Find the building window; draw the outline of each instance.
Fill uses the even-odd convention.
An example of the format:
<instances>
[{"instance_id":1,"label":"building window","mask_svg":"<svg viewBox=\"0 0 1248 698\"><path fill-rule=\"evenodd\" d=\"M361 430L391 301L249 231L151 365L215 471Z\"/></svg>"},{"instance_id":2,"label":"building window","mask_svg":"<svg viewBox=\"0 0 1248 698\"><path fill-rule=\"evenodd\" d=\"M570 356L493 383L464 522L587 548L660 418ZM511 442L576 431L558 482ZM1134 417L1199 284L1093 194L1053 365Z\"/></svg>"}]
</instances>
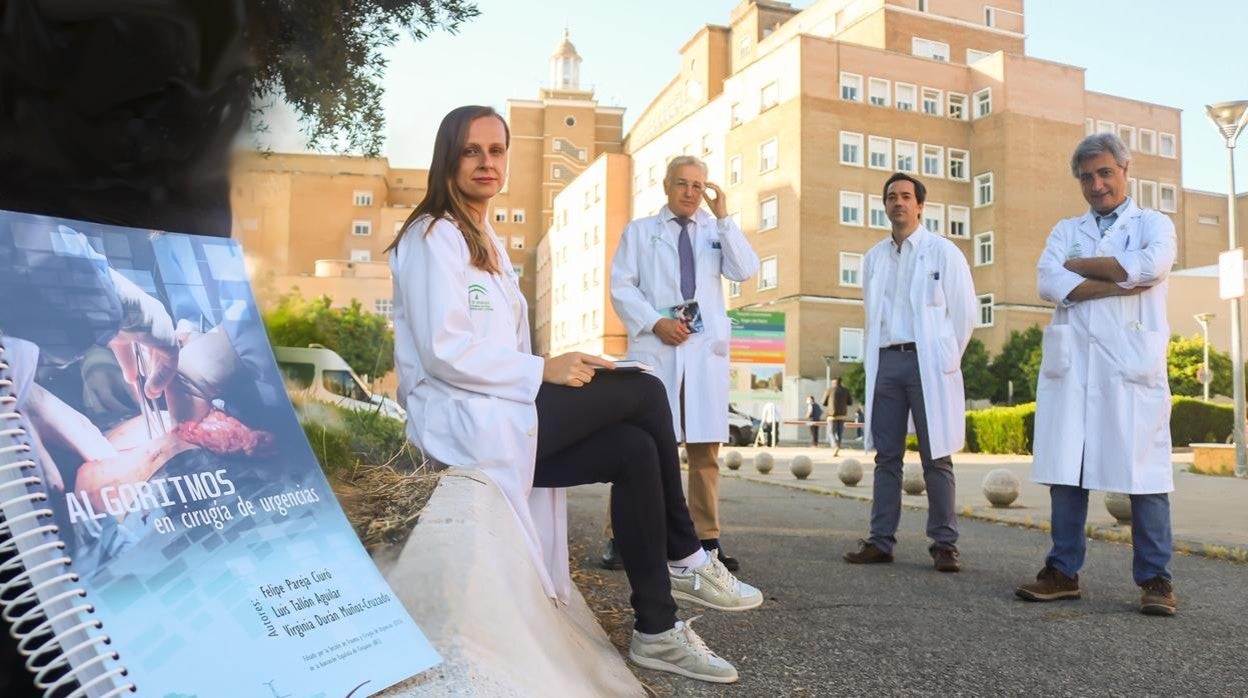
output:
<instances>
[{"instance_id":1,"label":"building window","mask_svg":"<svg viewBox=\"0 0 1248 698\"><path fill-rule=\"evenodd\" d=\"M991 327L994 323L994 294L986 294L977 297L979 310L976 327Z\"/></svg>"},{"instance_id":2,"label":"building window","mask_svg":"<svg viewBox=\"0 0 1248 698\"><path fill-rule=\"evenodd\" d=\"M778 103L778 88L777 83L773 81L762 88L760 96L760 111L764 111L774 106Z\"/></svg>"},{"instance_id":3,"label":"building window","mask_svg":"<svg viewBox=\"0 0 1248 698\"><path fill-rule=\"evenodd\" d=\"M525 209L522 208L512 209L512 223L524 223L526 219L525 216Z\"/></svg>"},{"instance_id":4,"label":"building window","mask_svg":"<svg viewBox=\"0 0 1248 698\"><path fill-rule=\"evenodd\" d=\"M730 280L728 282L728 296L732 298L740 297L741 293L741 282Z\"/></svg>"},{"instance_id":5,"label":"building window","mask_svg":"<svg viewBox=\"0 0 1248 698\"><path fill-rule=\"evenodd\" d=\"M386 298L380 298L374 300L374 312L388 319L392 319L393 315L393 303L392 299Z\"/></svg>"},{"instance_id":6,"label":"building window","mask_svg":"<svg viewBox=\"0 0 1248 698\"><path fill-rule=\"evenodd\" d=\"M862 361L864 331L860 328L841 327L840 330L839 361L843 363L858 363Z\"/></svg>"},{"instance_id":7,"label":"building window","mask_svg":"<svg viewBox=\"0 0 1248 698\"><path fill-rule=\"evenodd\" d=\"M905 111L915 111L916 88L913 84L895 83L896 91L896 97L895 102L897 109Z\"/></svg>"},{"instance_id":8,"label":"building window","mask_svg":"<svg viewBox=\"0 0 1248 698\"><path fill-rule=\"evenodd\" d=\"M510 236L510 245L511 249L518 249L516 250L524 249L524 236Z\"/></svg>"},{"instance_id":9,"label":"building window","mask_svg":"<svg viewBox=\"0 0 1248 698\"><path fill-rule=\"evenodd\" d=\"M917 173L917 144L913 142L899 140L895 142L896 160L896 170L901 172L912 173Z\"/></svg>"},{"instance_id":10,"label":"building window","mask_svg":"<svg viewBox=\"0 0 1248 698\"><path fill-rule=\"evenodd\" d=\"M709 155L712 152L711 147L711 138L709 134L704 134L701 138L701 151L703 156Z\"/></svg>"},{"instance_id":11,"label":"building window","mask_svg":"<svg viewBox=\"0 0 1248 698\"><path fill-rule=\"evenodd\" d=\"M968 65L978 62L978 61L991 55L991 52L990 52L968 48L966 51L966 61Z\"/></svg>"},{"instance_id":12,"label":"building window","mask_svg":"<svg viewBox=\"0 0 1248 698\"><path fill-rule=\"evenodd\" d=\"M494 222L499 223L503 223L507 222L509 213L508 209L504 208L494 208Z\"/></svg>"},{"instance_id":13,"label":"building window","mask_svg":"<svg viewBox=\"0 0 1248 698\"><path fill-rule=\"evenodd\" d=\"M1177 191L1175 185L1163 184L1159 184L1159 208L1162 212L1173 213L1177 211Z\"/></svg>"},{"instance_id":14,"label":"building window","mask_svg":"<svg viewBox=\"0 0 1248 698\"><path fill-rule=\"evenodd\" d=\"M776 169L778 165L778 140L774 138L765 142L759 146L759 154L760 172L765 172Z\"/></svg>"},{"instance_id":15,"label":"building window","mask_svg":"<svg viewBox=\"0 0 1248 698\"><path fill-rule=\"evenodd\" d=\"M989 115L992 111L992 103L991 88L985 88L979 91L974 94L975 110L975 118L981 118Z\"/></svg>"},{"instance_id":16,"label":"building window","mask_svg":"<svg viewBox=\"0 0 1248 698\"><path fill-rule=\"evenodd\" d=\"M1160 132L1158 138L1158 154L1163 157L1172 158L1176 158L1176 139L1174 134Z\"/></svg>"},{"instance_id":17,"label":"building window","mask_svg":"<svg viewBox=\"0 0 1248 698\"><path fill-rule=\"evenodd\" d=\"M522 278L524 275L524 269L523 265L513 265L513 271L518 278Z\"/></svg>"},{"instance_id":18,"label":"building window","mask_svg":"<svg viewBox=\"0 0 1248 698\"><path fill-rule=\"evenodd\" d=\"M1139 131L1139 151L1144 154L1155 154L1156 150L1156 132L1150 129L1145 129L1141 128Z\"/></svg>"},{"instance_id":19,"label":"building window","mask_svg":"<svg viewBox=\"0 0 1248 698\"><path fill-rule=\"evenodd\" d=\"M861 269L863 254L841 252L839 256L840 260L840 286L861 287Z\"/></svg>"},{"instance_id":20,"label":"building window","mask_svg":"<svg viewBox=\"0 0 1248 698\"><path fill-rule=\"evenodd\" d=\"M928 0L917 0L916 7L919 12L929 12Z\"/></svg>"},{"instance_id":21,"label":"building window","mask_svg":"<svg viewBox=\"0 0 1248 698\"><path fill-rule=\"evenodd\" d=\"M873 228L888 229L891 227L886 212L882 196L872 195L869 198L869 226Z\"/></svg>"},{"instance_id":22,"label":"building window","mask_svg":"<svg viewBox=\"0 0 1248 698\"><path fill-rule=\"evenodd\" d=\"M733 103L730 107L730 128L735 127L741 124L740 109L739 103Z\"/></svg>"},{"instance_id":23,"label":"building window","mask_svg":"<svg viewBox=\"0 0 1248 698\"><path fill-rule=\"evenodd\" d=\"M576 119L572 116L567 116L564 121L565 125L569 127L572 127L576 125Z\"/></svg>"},{"instance_id":24,"label":"building window","mask_svg":"<svg viewBox=\"0 0 1248 698\"><path fill-rule=\"evenodd\" d=\"M869 166L874 169L887 170L892 170L892 140L888 138L884 138L875 136L869 136Z\"/></svg>"},{"instance_id":25,"label":"building window","mask_svg":"<svg viewBox=\"0 0 1248 698\"><path fill-rule=\"evenodd\" d=\"M924 145L922 149L923 165L923 175L932 177L943 178L944 174L944 151L943 147L934 145Z\"/></svg>"},{"instance_id":26,"label":"building window","mask_svg":"<svg viewBox=\"0 0 1248 698\"><path fill-rule=\"evenodd\" d=\"M841 164L859 167L863 166L863 157L862 153L863 139L862 134L842 131L840 133L840 160Z\"/></svg>"},{"instance_id":27,"label":"building window","mask_svg":"<svg viewBox=\"0 0 1248 698\"><path fill-rule=\"evenodd\" d=\"M371 262L371 251L366 249L352 249L350 252L350 261L355 262Z\"/></svg>"},{"instance_id":28,"label":"building window","mask_svg":"<svg viewBox=\"0 0 1248 698\"><path fill-rule=\"evenodd\" d=\"M1138 183L1135 177L1128 177L1128 193L1130 197L1138 203L1139 199L1138 192Z\"/></svg>"},{"instance_id":29,"label":"building window","mask_svg":"<svg viewBox=\"0 0 1248 698\"><path fill-rule=\"evenodd\" d=\"M652 186L656 184L657 178L657 168L655 165L651 165L648 169L648 183Z\"/></svg>"},{"instance_id":30,"label":"building window","mask_svg":"<svg viewBox=\"0 0 1248 698\"><path fill-rule=\"evenodd\" d=\"M949 237L966 238L969 236L970 209L964 206L948 205L948 212L949 219L948 232Z\"/></svg>"},{"instance_id":31,"label":"building window","mask_svg":"<svg viewBox=\"0 0 1248 698\"><path fill-rule=\"evenodd\" d=\"M965 94L949 92L948 97L948 116L953 119L964 120L968 119L967 102L967 97Z\"/></svg>"},{"instance_id":32,"label":"building window","mask_svg":"<svg viewBox=\"0 0 1248 698\"><path fill-rule=\"evenodd\" d=\"M912 55L916 56L945 62L949 61L950 54L949 45L945 43L916 37L912 37Z\"/></svg>"},{"instance_id":33,"label":"building window","mask_svg":"<svg viewBox=\"0 0 1248 698\"><path fill-rule=\"evenodd\" d=\"M760 268L758 276L758 290L775 289L778 285L778 271L777 258L773 256L760 260Z\"/></svg>"},{"instance_id":34,"label":"building window","mask_svg":"<svg viewBox=\"0 0 1248 698\"><path fill-rule=\"evenodd\" d=\"M870 105L885 107L889 106L890 88L890 83L887 79L875 78L868 78L868 97Z\"/></svg>"},{"instance_id":35,"label":"building window","mask_svg":"<svg viewBox=\"0 0 1248 698\"><path fill-rule=\"evenodd\" d=\"M352 234L355 236L367 236L371 235L371 221L363 220L357 220L352 222Z\"/></svg>"},{"instance_id":36,"label":"building window","mask_svg":"<svg viewBox=\"0 0 1248 698\"><path fill-rule=\"evenodd\" d=\"M987 231L976 235L974 241L974 260L975 266L983 266L992 264L994 260L994 236L992 231Z\"/></svg>"},{"instance_id":37,"label":"building window","mask_svg":"<svg viewBox=\"0 0 1248 698\"><path fill-rule=\"evenodd\" d=\"M932 88L922 88L922 110L924 114L936 116L941 116L943 112L943 95L942 91Z\"/></svg>"},{"instance_id":38,"label":"building window","mask_svg":"<svg viewBox=\"0 0 1248 698\"><path fill-rule=\"evenodd\" d=\"M948 151L948 178L960 181L968 181L969 177L969 151L950 148Z\"/></svg>"},{"instance_id":39,"label":"building window","mask_svg":"<svg viewBox=\"0 0 1248 698\"><path fill-rule=\"evenodd\" d=\"M1206 214L1200 214L1198 217L1198 223L1206 225L1220 225L1220 218L1218 215Z\"/></svg>"},{"instance_id":40,"label":"building window","mask_svg":"<svg viewBox=\"0 0 1248 698\"><path fill-rule=\"evenodd\" d=\"M943 204L935 203L928 201L923 209L922 218L922 222L929 232L942 236L945 234L944 227L945 208Z\"/></svg>"},{"instance_id":41,"label":"building window","mask_svg":"<svg viewBox=\"0 0 1248 698\"><path fill-rule=\"evenodd\" d=\"M353 192L353 206L362 207L372 206L373 202L372 192L367 190L357 190Z\"/></svg>"},{"instance_id":42,"label":"building window","mask_svg":"<svg viewBox=\"0 0 1248 698\"><path fill-rule=\"evenodd\" d=\"M769 230L777 227L778 223L778 199L774 196L760 201L759 218L759 232Z\"/></svg>"},{"instance_id":43,"label":"building window","mask_svg":"<svg viewBox=\"0 0 1248 698\"><path fill-rule=\"evenodd\" d=\"M989 6L985 6L985 25L988 27L997 27L997 8Z\"/></svg>"},{"instance_id":44,"label":"building window","mask_svg":"<svg viewBox=\"0 0 1248 698\"><path fill-rule=\"evenodd\" d=\"M738 57L743 57L748 54L750 47L750 40L748 36L743 36L739 42L738 47Z\"/></svg>"},{"instance_id":45,"label":"building window","mask_svg":"<svg viewBox=\"0 0 1248 698\"><path fill-rule=\"evenodd\" d=\"M1139 189L1140 191L1139 204L1140 208L1157 209L1156 192L1157 194L1157 182L1148 180L1139 180Z\"/></svg>"},{"instance_id":46,"label":"building window","mask_svg":"<svg viewBox=\"0 0 1248 698\"><path fill-rule=\"evenodd\" d=\"M587 189L584 193L583 209L589 209L591 205L591 192Z\"/></svg>"},{"instance_id":47,"label":"building window","mask_svg":"<svg viewBox=\"0 0 1248 698\"><path fill-rule=\"evenodd\" d=\"M740 184L742 177L742 158L739 154L729 159L729 164L728 181L729 185L736 185Z\"/></svg>"},{"instance_id":48,"label":"building window","mask_svg":"<svg viewBox=\"0 0 1248 698\"><path fill-rule=\"evenodd\" d=\"M840 221L842 225L863 226L863 217L862 213L864 198L862 193L841 191L840 194Z\"/></svg>"},{"instance_id":49,"label":"building window","mask_svg":"<svg viewBox=\"0 0 1248 698\"><path fill-rule=\"evenodd\" d=\"M843 100L856 101L862 101L862 76L850 73L842 72L840 75L840 81L841 97Z\"/></svg>"},{"instance_id":50,"label":"building window","mask_svg":"<svg viewBox=\"0 0 1248 698\"><path fill-rule=\"evenodd\" d=\"M1136 149L1136 133L1134 128L1128 125L1119 124L1118 129L1118 134L1120 138L1129 149L1133 151Z\"/></svg>"},{"instance_id":51,"label":"building window","mask_svg":"<svg viewBox=\"0 0 1248 698\"><path fill-rule=\"evenodd\" d=\"M1085 136L1089 136L1095 134L1095 120L1089 117L1085 119Z\"/></svg>"},{"instance_id":52,"label":"building window","mask_svg":"<svg viewBox=\"0 0 1248 698\"><path fill-rule=\"evenodd\" d=\"M992 172L987 172L976 176L974 180L974 202L975 207L979 207L991 205L994 200L994 178Z\"/></svg>"},{"instance_id":53,"label":"building window","mask_svg":"<svg viewBox=\"0 0 1248 698\"><path fill-rule=\"evenodd\" d=\"M1098 120L1097 123L1097 133L1114 133L1116 130L1116 126L1113 122Z\"/></svg>"},{"instance_id":54,"label":"building window","mask_svg":"<svg viewBox=\"0 0 1248 698\"><path fill-rule=\"evenodd\" d=\"M640 174L635 174L633 178L633 190L634 194L640 193L642 187Z\"/></svg>"}]
</instances>

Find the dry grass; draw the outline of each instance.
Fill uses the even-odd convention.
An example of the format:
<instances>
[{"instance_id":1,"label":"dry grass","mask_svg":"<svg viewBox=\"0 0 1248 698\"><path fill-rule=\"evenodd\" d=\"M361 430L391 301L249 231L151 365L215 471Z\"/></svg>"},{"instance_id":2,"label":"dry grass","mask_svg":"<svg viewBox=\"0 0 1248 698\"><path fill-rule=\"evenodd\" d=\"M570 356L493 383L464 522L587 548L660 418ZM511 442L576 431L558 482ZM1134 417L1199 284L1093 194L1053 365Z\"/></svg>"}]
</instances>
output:
<instances>
[{"instance_id":1,"label":"dry grass","mask_svg":"<svg viewBox=\"0 0 1248 698\"><path fill-rule=\"evenodd\" d=\"M421 468L409 473L401 472L389 464L373 466L362 465L330 476L332 487L349 520L367 551L375 556L401 549L438 482L440 473Z\"/></svg>"}]
</instances>

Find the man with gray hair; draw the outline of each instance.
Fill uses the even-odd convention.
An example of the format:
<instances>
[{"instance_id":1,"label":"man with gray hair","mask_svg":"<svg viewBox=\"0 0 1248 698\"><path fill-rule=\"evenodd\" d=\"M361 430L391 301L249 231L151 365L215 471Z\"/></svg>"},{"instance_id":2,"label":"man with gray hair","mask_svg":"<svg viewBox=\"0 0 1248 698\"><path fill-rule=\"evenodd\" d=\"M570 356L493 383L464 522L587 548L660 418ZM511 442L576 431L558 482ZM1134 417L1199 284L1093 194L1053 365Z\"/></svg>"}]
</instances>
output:
<instances>
[{"instance_id":1,"label":"man with gray hair","mask_svg":"<svg viewBox=\"0 0 1248 698\"><path fill-rule=\"evenodd\" d=\"M688 457L688 506L695 528L704 548L717 553L727 569L734 571L739 567L737 559L725 556L719 543L720 525L718 510L719 444L728 440L729 337L730 329L722 288L723 277L740 283L755 275L760 260L729 213L723 189L707 181L707 166L699 159L684 155L670 161L664 181L667 204L655 215L631 221L622 235L611 266L610 287L613 305L628 331L628 357L649 364L665 384L676 433L682 437ZM603 566L612 566L613 548L609 543Z\"/></svg>"},{"instance_id":2,"label":"man with gray hair","mask_svg":"<svg viewBox=\"0 0 1248 698\"><path fill-rule=\"evenodd\" d=\"M1132 505L1133 578L1142 591L1140 611L1149 615L1173 615L1178 611L1169 568L1172 546L1168 493L1173 489L1166 352L1169 338L1166 309L1167 277L1176 255L1176 239L1172 220L1157 211L1141 209L1126 193L1130 152L1115 134L1095 134L1084 139L1074 151L1070 166L1091 209L1085 214L1059 222L1051 233L1038 265L1039 296L1057 306L1044 333L1036 410L1032 480L1050 486L1052 547L1035 582L1016 588L1017 595L1032 602L1081 598L1079 575L1086 552L1085 529L1089 489L1128 494Z\"/></svg>"}]
</instances>

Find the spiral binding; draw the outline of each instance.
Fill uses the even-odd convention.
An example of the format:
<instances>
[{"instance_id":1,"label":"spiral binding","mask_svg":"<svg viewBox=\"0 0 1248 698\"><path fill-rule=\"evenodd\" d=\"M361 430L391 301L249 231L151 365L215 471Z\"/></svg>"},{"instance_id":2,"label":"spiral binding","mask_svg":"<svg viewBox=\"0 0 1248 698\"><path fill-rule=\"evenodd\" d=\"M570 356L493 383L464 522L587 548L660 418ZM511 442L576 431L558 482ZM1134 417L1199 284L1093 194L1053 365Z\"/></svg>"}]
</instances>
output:
<instances>
[{"instance_id":1,"label":"spiral binding","mask_svg":"<svg viewBox=\"0 0 1248 698\"><path fill-rule=\"evenodd\" d=\"M48 500L31 454L33 449L19 411L2 340L0 343L0 458L17 457L15 461L0 466L0 474L17 474L16 478L0 485L0 512L25 502L33 511L0 520L0 554L8 556L0 567L0 581L0 616L5 620L29 671L35 674L35 685L49 697L77 685L64 698L87 698L92 690L128 675L124 667L111 668L84 682L83 671L119 657L118 652L101 648L112 643L107 634L88 634L102 632L102 623L92 616L95 609L90 603L71 603L70 608L48 617L48 608L71 599L86 599L87 591L76 585L80 578L69 570L34 584L34 577L39 571L70 567L71 560L65 553L27 568L26 560L66 548L57 537L59 526L38 521L53 517L53 510L39 504ZM102 694L98 698L111 698L138 691L135 684L129 681ZM82 633L88 638L66 649L65 639ZM95 655L86 661L70 658L89 649ZM28 530L14 534L16 524L37 524ZM56 625L69 624L69 628L57 633Z\"/></svg>"}]
</instances>

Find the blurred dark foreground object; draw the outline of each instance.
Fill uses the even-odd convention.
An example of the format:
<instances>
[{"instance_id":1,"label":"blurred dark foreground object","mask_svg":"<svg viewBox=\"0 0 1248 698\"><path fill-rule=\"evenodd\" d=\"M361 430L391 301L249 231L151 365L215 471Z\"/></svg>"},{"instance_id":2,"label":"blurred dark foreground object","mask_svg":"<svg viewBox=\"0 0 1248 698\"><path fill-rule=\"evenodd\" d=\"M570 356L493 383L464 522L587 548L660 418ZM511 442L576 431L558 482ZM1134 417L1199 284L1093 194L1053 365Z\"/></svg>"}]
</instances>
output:
<instances>
[{"instance_id":1,"label":"blurred dark foreground object","mask_svg":"<svg viewBox=\"0 0 1248 698\"><path fill-rule=\"evenodd\" d=\"M0 0L0 208L118 225L229 237L231 225L228 174L230 147L249 110L251 64L244 36L244 0ZM0 697L38 696L4 621L0 621Z\"/></svg>"},{"instance_id":2,"label":"blurred dark foreground object","mask_svg":"<svg viewBox=\"0 0 1248 698\"><path fill-rule=\"evenodd\" d=\"M251 72L245 37L243 0L0 0L0 208L122 225L221 236L230 235L228 168L231 144L248 114Z\"/></svg>"}]
</instances>

